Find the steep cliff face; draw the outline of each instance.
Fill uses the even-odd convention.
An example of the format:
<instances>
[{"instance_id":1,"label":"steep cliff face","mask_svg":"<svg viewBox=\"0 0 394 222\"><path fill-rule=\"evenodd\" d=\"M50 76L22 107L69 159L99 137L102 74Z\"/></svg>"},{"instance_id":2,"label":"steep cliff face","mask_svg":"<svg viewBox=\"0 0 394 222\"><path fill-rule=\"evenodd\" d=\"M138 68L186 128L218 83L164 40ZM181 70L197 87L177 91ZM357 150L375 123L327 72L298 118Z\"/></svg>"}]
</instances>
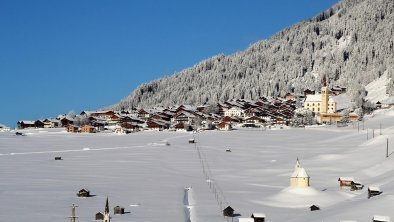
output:
<instances>
[{"instance_id":1,"label":"steep cliff face","mask_svg":"<svg viewBox=\"0 0 394 222\"><path fill-rule=\"evenodd\" d=\"M222 55L215 56L171 76L165 77L140 86L129 95L112 108L119 109L126 109L134 107L150 107L158 105L193 104L215 103L233 98L255 99L261 96L274 96L283 95L288 92L300 93L304 89L318 89L323 81L327 80L332 84L341 85L353 90L365 85L387 72L387 77L394 81L394 2L390 0L344 0L329 9L310 19L299 23L278 33L267 40L259 41L243 51L228 56ZM394 94L394 85L391 80L386 88L389 93Z\"/></svg>"}]
</instances>

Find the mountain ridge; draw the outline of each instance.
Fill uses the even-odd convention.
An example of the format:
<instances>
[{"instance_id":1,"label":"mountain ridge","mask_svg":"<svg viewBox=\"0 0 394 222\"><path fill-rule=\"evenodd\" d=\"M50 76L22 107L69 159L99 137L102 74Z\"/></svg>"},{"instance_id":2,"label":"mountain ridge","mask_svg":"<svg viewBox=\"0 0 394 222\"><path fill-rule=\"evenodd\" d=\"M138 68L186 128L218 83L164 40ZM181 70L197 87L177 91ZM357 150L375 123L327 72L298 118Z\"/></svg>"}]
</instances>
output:
<instances>
[{"instance_id":1,"label":"mountain ridge","mask_svg":"<svg viewBox=\"0 0 394 222\"><path fill-rule=\"evenodd\" d=\"M237 52L228 56L221 54L209 58L179 72L141 85L125 98L111 108L117 110L139 107L168 106L178 104L212 104L233 98L248 99L253 99L263 96L283 96L286 92L300 93L307 88L317 90L323 81L327 81L331 84L345 86L351 91L356 91L386 73L388 78L394 80L394 41L394 3L390 0L359 0L355 1L343 0L330 8L307 20L302 21L275 34L271 38L258 41L243 51ZM390 80L387 86L387 94L394 95L394 84Z\"/></svg>"}]
</instances>

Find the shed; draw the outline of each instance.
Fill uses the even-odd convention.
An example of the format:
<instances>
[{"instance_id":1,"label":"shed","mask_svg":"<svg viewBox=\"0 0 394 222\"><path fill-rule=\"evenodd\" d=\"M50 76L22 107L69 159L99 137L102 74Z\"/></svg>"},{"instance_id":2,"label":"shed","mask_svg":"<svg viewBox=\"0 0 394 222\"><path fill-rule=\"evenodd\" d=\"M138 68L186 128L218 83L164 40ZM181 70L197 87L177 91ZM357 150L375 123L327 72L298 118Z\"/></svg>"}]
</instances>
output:
<instances>
[{"instance_id":1,"label":"shed","mask_svg":"<svg viewBox=\"0 0 394 222\"><path fill-rule=\"evenodd\" d=\"M117 206L115 207L114 208L114 214L124 214L125 212L125 208L123 207Z\"/></svg>"},{"instance_id":2,"label":"shed","mask_svg":"<svg viewBox=\"0 0 394 222\"><path fill-rule=\"evenodd\" d=\"M229 206L227 207L223 210L223 216L233 217L234 213L234 209Z\"/></svg>"},{"instance_id":3,"label":"shed","mask_svg":"<svg viewBox=\"0 0 394 222\"><path fill-rule=\"evenodd\" d=\"M99 212L95 214L95 220L104 220L104 214L100 212Z\"/></svg>"},{"instance_id":4,"label":"shed","mask_svg":"<svg viewBox=\"0 0 394 222\"><path fill-rule=\"evenodd\" d=\"M388 216L374 215L373 218L373 222L390 222L390 217Z\"/></svg>"},{"instance_id":5,"label":"shed","mask_svg":"<svg viewBox=\"0 0 394 222\"><path fill-rule=\"evenodd\" d=\"M374 187L370 186L372 187L368 187L368 198L370 198L374 196L380 195L382 192L379 187Z\"/></svg>"},{"instance_id":6,"label":"shed","mask_svg":"<svg viewBox=\"0 0 394 222\"><path fill-rule=\"evenodd\" d=\"M254 221L255 222L265 222L265 219L266 215L262 213L253 213L251 216L252 219L253 217Z\"/></svg>"},{"instance_id":7,"label":"shed","mask_svg":"<svg viewBox=\"0 0 394 222\"><path fill-rule=\"evenodd\" d=\"M81 189L77 194L78 197L90 197L90 191L86 189Z\"/></svg>"},{"instance_id":8,"label":"shed","mask_svg":"<svg viewBox=\"0 0 394 222\"><path fill-rule=\"evenodd\" d=\"M363 189L364 185L360 184L362 183L358 181L352 181L351 185L351 189L349 190L353 191L355 190L359 190Z\"/></svg>"},{"instance_id":9,"label":"shed","mask_svg":"<svg viewBox=\"0 0 394 222\"><path fill-rule=\"evenodd\" d=\"M320 210L320 207L316 205L312 205L311 207L310 205L310 210L313 211Z\"/></svg>"},{"instance_id":10,"label":"shed","mask_svg":"<svg viewBox=\"0 0 394 222\"><path fill-rule=\"evenodd\" d=\"M345 186L351 186L351 184L354 180L354 178L352 177L340 177L338 178L339 184L341 188Z\"/></svg>"}]
</instances>

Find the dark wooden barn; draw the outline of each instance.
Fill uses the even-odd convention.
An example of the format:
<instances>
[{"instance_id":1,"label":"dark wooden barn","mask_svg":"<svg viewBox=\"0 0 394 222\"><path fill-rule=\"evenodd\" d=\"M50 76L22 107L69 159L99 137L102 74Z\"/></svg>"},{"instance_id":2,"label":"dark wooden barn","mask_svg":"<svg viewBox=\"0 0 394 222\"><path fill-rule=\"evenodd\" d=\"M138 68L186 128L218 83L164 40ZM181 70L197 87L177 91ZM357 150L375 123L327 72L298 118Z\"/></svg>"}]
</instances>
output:
<instances>
[{"instance_id":1,"label":"dark wooden barn","mask_svg":"<svg viewBox=\"0 0 394 222\"><path fill-rule=\"evenodd\" d=\"M95 214L95 220L104 220L104 214L100 212L99 212Z\"/></svg>"},{"instance_id":2,"label":"dark wooden barn","mask_svg":"<svg viewBox=\"0 0 394 222\"><path fill-rule=\"evenodd\" d=\"M124 214L125 212L125 208L119 206L115 206L117 207L114 207L114 214Z\"/></svg>"},{"instance_id":3,"label":"dark wooden barn","mask_svg":"<svg viewBox=\"0 0 394 222\"><path fill-rule=\"evenodd\" d=\"M90 197L90 191L86 189L81 189L77 194L78 197Z\"/></svg>"},{"instance_id":4,"label":"dark wooden barn","mask_svg":"<svg viewBox=\"0 0 394 222\"><path fill-rule=\"evenodd\" d=\"M320 210L320 207L316 205L312 205L310 208L311 212L312 211Z\"/></svg>"},{"instance_id":5,"label":"dark wooden barn","mask_svg":"<svg viewBox=\"0 0 394 222\"><path fill-rule=\"evenodd\" d=\"M374 196L380 195L382 192L379 187L368 187L368 198L370 198Z\"/></svg>"},{"instance_id":6,"label":"dark wooden barn","mask_svg":"<svg viewBox=\"0 0 394 222\"><path fill-rule=\"evenodd\" d=\"M233 217L234 213L234 209L229 206L223 210L223 216L232 217Z\"/></svg>"}]
</instances>

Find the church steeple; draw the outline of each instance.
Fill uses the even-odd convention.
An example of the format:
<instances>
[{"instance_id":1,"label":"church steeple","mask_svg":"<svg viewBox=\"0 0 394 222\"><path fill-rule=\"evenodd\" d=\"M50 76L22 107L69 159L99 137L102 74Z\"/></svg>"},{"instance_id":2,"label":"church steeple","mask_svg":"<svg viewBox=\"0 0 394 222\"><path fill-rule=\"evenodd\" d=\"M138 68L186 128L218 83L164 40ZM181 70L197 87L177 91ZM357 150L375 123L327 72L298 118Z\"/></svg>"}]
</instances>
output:
<instances>
[{"instance_id":1,"label":"church steeple","mask_svg":"<svg viewBox=\"0 0 394 222\"><path fill-rule=\"evenodd\" d=\"M104 218L103 221L106 222L110 222L110 218L109 205L108 196L107 196L105 208L104 214Z\"/></svg>"}]
</instances>

